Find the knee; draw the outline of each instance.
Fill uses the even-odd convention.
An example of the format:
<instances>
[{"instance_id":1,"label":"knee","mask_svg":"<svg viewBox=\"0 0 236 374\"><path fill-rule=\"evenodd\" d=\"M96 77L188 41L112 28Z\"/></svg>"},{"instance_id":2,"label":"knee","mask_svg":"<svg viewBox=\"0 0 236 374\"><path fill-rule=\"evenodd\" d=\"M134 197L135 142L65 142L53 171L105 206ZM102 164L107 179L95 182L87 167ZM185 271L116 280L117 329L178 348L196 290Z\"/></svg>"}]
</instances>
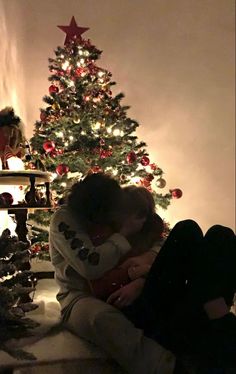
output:
<instances>
[{"instance_id":1,"label":"knee","mask_svg":"<svg viewBox=\"0 0 236 374\"><path fill-rule=\"evenodd\" d=\"M232 253L236 258L236 252L235 248L236 237L232 229L225 227L221 225L214 225L209 229L205 235L205 242L208 247L213 249L216 253L217 252L217 248L221 248L220 254L224 249L225 254L228 253L226 254Z\"/></svg>"},{"instance_id":2,"label":"knee","mask_svg":"<svg viewBox=\"0 0 236 374\"><path fill-rule=\"evenodd\" d=\"M227 239L227 238L231 239L235 238L235 235L233 230L228 227L227 227L221 225L217 224L208 229L208 230L206 233L205 237L211 237L222 238Z\"/></svg>"},{"instance_id":3,"label":"knee","mask_svg":"<svg viewBox=\"0 0 236 374\"><path fill-rule=\"evenodd\" d=\"M174 226L173 230L183 233L185 236L189 236L190 234L191 238L193 236L201 238L203 237L203 233L199 225L195 221L191 219L187 219L187 220L180 221Z\"/></svg>"}]
</instances>

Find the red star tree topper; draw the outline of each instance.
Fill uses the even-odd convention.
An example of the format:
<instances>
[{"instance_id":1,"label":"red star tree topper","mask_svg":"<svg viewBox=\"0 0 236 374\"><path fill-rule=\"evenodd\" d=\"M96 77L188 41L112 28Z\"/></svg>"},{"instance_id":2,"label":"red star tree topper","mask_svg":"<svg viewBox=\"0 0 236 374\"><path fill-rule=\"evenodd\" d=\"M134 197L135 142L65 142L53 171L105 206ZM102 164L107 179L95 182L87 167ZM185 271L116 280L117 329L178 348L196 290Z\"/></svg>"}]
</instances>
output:
<instances>
[{"instance_id":1,"label":"red star tree topper","mask_svg":"<svg viewBox=\"0 0 236 374\"><path fill-rule=\"evenodd\" d=\"M58 26L62 31L66 33L66 38L64 44L66 45L72 40L76 39L76 38L80 39L82 34L88 30L90 29L86 27L79 27L76 22L75 19L74 15L72 18L69 26Z\"/></svg>"}]
</instances>

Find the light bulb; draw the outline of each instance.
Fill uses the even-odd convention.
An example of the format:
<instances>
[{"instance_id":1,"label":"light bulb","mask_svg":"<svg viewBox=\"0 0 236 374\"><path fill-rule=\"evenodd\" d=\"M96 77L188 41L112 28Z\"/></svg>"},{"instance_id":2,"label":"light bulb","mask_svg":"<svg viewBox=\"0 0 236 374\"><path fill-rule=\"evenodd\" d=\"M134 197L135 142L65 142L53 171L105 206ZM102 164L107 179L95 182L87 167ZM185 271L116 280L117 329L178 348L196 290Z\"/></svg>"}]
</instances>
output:
<instances>
[{"instance_id":1,"label":"light bulb","mask_svg":"<svg viewBox=\"0 0 236 374\"><path fill-rule=\"evenodd\" d=\"M101 124L100 122L96 122L94 126L94 129L98 130L99 128L100 130Z\"/></svg>"},{"instance_id":2,"label":"light bulb","mask_svg":"<svg viewBox=\"0 0 236 374\"><path fill-rule=\"evenodd\" d=\"M120 136L120 130L118 129L114 129L113 134L115 136Z\"/></svg>"},{"instance_id":3,"label":"light bulb","mask_svg":"<svg viewBox=\"0 0 236 374\"><path fill-rule=\"evenodd\" d=\"M75 138L73 136L69 136L69 140L73 141L72 140Z\"/></svg>"},{"instance_id":4,"label":"light bulb","mask_svg":"<svg viewBox=\"0 0 236 374\"><path fill-rule=\"evenodd\" d=\"M63 138L64 135L62 131L58 132L56 134L57 137L62 138Z\"/></svg>"},{"instance_id":5,"label":"light bulb","mask_svg":"<svg viewBox=\"0 0 236 374\"><path fill-rule=\"evenodd\" d=\"M66 60L66 61L62 63L62 69L65 70L69 67L69 61Z\"/></svg>"},{"instance_id":6,"label":"light bulb","mask_svg":"<svg viewBox=\"0 0 236 374\"><path fill-rule=\"evenodd\" d=\"M112 132L112 128L111 127L107 127L107 133L111 134L110 133Z\"/></svg>"}]
</instances>

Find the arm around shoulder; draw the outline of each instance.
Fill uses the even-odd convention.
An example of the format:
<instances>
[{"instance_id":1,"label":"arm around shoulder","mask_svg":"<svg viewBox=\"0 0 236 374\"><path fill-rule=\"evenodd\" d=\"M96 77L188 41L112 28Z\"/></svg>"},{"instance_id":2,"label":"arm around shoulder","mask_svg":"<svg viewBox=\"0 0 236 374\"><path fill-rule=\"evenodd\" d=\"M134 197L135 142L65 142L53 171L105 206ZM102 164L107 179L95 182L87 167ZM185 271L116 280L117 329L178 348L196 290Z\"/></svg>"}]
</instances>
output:
<instances>
[{"instance_id":1,"label":"arm around shoulder","mask_svg":"<svg viewBox=\"0 0 236 374\"><path fill-rule=\"evenodd\" d=\"M67 207L68 206L63 206L54 213L51 221L49 239L51 252L57 251L68 263L76 271L82 276L87 279L95 279L100 277L107 271L117 265L120 260L130 249L130 245L126 238L118 233L112 235L101 245L95 248L88 235L80 223L75 221Z\"/></svg>"}]
</instances>

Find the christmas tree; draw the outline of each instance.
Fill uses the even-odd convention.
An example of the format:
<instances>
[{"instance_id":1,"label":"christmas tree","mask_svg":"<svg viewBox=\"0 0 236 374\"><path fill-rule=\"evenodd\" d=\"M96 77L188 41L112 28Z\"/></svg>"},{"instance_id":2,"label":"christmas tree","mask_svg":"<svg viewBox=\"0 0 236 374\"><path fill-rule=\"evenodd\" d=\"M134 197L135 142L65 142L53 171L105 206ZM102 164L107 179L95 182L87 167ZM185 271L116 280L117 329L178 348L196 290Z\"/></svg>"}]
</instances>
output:
<instances>
[{"instance_id":1,"label":"christmas tree","mask_svg":"<svg viewBox=\"0 0 236 374\"><path fill-rule=\"evenodd\" d=\"M31 335L29 328L37 327L37 323L32 320L25 317L25 313L37 308L37 305L33 304L30 295L35 289L36 281L34 275L30 270L30 265L29 260L30 256L29 243L19 241L17 237L13 236L12 237L9 229L5 229L0 237L0 349L4 350L19 359L30 359L34 358L31 354L17 349L12 349L8 347L7 342L9 339L25 337Z\"/></svg>"},{"instance_id":2,"label":"christmas tree","mask_svg":"<svg viewBox=\"0 0 236 374\"><path fill-rule=\"evenodd\" d=\"M78 27L73 16L69 26L57 26L66 33L65 45L55 50L55 58L49 58L50 81L49 92L43 99L46 105L41 109L40 120L36 122L31 142L33 159L28 160L28 168L40 168L52 172L55 177L51 186L54 203L58 204L65 191L70 187L72 183L89 173L105 172L111 174L122 184L140 184L152 191L157 207L167 208L172 198L179 198L182 194L181 189L173 189L164 194L159 191L167 185L163 175L163 169L151 160L147 151L145 142L139 141L135 131L140 124L126 115L129 107L121 104L124 94L113 95L112 88L115 84L109 71L98 66L97 61L102 53L92 43L81 36L88 28ZM34 219L41 223L46 223L48 215L41 211L34 215Z\"/></svg>"}]
</instances>

